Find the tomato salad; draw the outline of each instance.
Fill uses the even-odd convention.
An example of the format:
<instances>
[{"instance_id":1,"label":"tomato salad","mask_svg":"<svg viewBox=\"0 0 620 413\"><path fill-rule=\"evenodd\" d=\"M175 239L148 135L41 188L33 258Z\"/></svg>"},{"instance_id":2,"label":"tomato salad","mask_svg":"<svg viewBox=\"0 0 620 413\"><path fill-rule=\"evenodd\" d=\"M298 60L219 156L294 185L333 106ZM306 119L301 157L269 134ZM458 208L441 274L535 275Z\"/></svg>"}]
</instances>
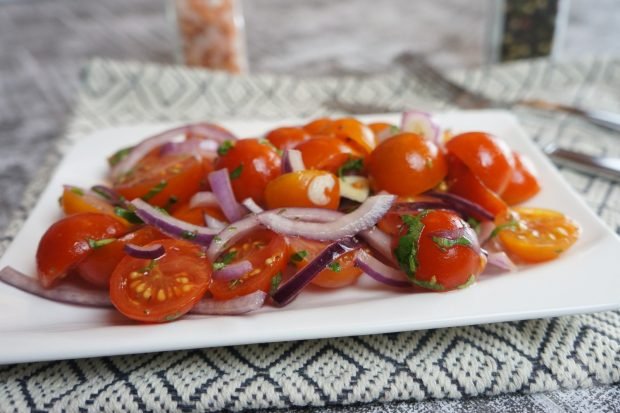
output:
<instances>
[{"instance_id":1,"label":"tomato salad","mask_svg":"<svg viewBox=\"0 0 620 413\"><path fill-rule=\"evenodd\" d=\"M239 139L227 129L206 122L171 129L110 155L108 183L87 189L66 185L59 200L65 216L48 229L39 242L36 257L38 280L24 275L9 267L0 271L0 279L16 287L55 300L84 305L113 306L125 316L143 322L171 321L189 312L204 314L242 314L268 304L285 306L310 284L317 288L346 288L365 273L387 288L442 292L470 287L487 268L503 271L515 270L520 263L534 263L555 259L579 238L579 226L559 211L517 206L540 191L539 179L528 158L508 147L501 137L475 131L454 135L440 129L429 113L405 111L400 126L387 123L365 124L353 118L320 118L304 125L281 127L268 132L263 138ZM90 287L75 285L80 279Z\"/></svg>"}]
</instances>

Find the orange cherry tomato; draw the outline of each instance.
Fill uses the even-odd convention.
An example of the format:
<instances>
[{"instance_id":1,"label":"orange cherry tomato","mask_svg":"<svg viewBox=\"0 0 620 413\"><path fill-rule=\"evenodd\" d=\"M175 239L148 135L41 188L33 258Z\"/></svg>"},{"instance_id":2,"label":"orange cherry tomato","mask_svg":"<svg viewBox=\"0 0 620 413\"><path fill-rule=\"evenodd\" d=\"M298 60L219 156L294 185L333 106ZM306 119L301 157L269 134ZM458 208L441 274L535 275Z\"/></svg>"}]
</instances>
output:
<instances>
[{"instance_id":1,"label":"orange cherry tomato","mask_svg":"<svg viewBox=\"0 0 620 413\"><path fill-rule=\"evenodd\" d=\"M455 157L448 155L447 157L449 166L449 170L447 179L448 191L465 198L480 205L495 216L505 212L508 208L505 202L495 193L488 188L470 171L468 167ZM477 219L483 219L483 217L477 216L473 217Z\"/></svg>"},{"instance_id":2,"label":"orange cherry tomato","mask_svg":"<svg viewBox=\"0 0 620 413\"><path fill-rule=\"evenodd\" d=\"M105 289L109 288L109 280L112 273L118 264L126 255L124 251L124 246L129 243L142 246L156 240L169 238L154 227L148 226L144 226L136 230L125 235L109 244L96 248L75 266L74 272L94 286Z\"/></svg>"},{"instance_id":3,"label":"orange cherry tomato","mask_svg":"<svg viewBox=\"0 0 620 413\"><path fill-rule=\"evenodd\" d=\"M99 196L88 192L80 188L74 187L65 187L62 195L60 201L62 208L66 215L69 215L86 212L103 213L111 216L115 218L125 225L130 225L126 220L115 214L115 207Z\"/></svg>"},{"instance_id":4,"label":"orange cherry tomato","mask_svg":"<svg viewBox=\"0 0 620 413\"><path fill-rule=\"evenodd\" d=\"M201 226L205 226L205 219L204 215L206 214L221 221L226 221L226 219L219 207L202 207L190 208L189 204L185 204L178 207L172 214L172 216L186 222L196 225Z\"/></svg>"},{"instance_id":5,"label":"orange cherry tomato","mask_svg":"<svg viewBox=\"0 0 620 413\"><path fill-rule=\"evenodd\" d=\"M557 211L538 208L517 207L508 212L497 217L496 224L502 228L497 235L501 243L510 254L517 257L526 262L539 262L551 260L556 258L574 244L580 235L580 229L578 225L565 215Z\"/></svg>"},{"instance_id":6,"label":"orange cherry tomato","mask_svg":"<svg viewBox=\"0 0 620 413\"><path fill-rule=\"evenodd\" d=\"M339 168L345 163L351 159L362 157L361 153L353 149L348 145L339 139L332 137L320 136L315 137L296 146L296 149L300 151L306 168L313 169L322 170L337 174Z\"/></svg>"},{"instance_id":7,"label":"orange cherry tomato","mask_svg":"<svg viewBox=\"0 0 620 413\"><path fill-rule=\"evenodd\" d=\"M406 253L414 254L417 265L414 274L409 276L413 283L425 289L440 291L446 291L467 286L483 271L486 265L486 256L457 239L456 242L446 244L446 239L441 234L447 231L456 231L469 226L458 215L450 211L442 210L428 210L415 216L404 216L416 219L423 225L417 241L417 254L406 247L411 244L404 243L402 248L400 238L407 235L410 227L403 224L400 235L395 240L395 254L402 266L402 259L406 261L405 266L409 266L409 258ZM399 247L405 255L399 258ZM407 218L403 218L405 224Z\"/></svg>"},{"instance_id":8,"label":"orange cherry tomato","mask_svg":"<svg viewBox=\"0 0 620 413\"><path fill-rule=\"evenodd\" d=\"M537 194L540 190L540 185L537 177L537 173L532 163L524 156L513 152L515 164L508 184L501 194L502 199L509 205L517 204L525 201Z\"/></svg>"},{"instance_id":9,"label":"orange cherry tomato","mask_svg":"<svg viewBox=\"0 0 620 413\"><path fill-rule=\"evenodd\" d=\"M329 172L314 170L304 170L284 174L269 182L265 190L265 199L267 207L271 209L285 207L318 207L330 209L337 209L339 204L340 198L339 180L336 176Z\"/></svg>"},{"instance_id":10,"label":"orange cherry tomato","mask_svg":"<svg viewBox=\"0 0 620 413\"><path fill-rule=\"evenodd\" d=\"M135 320L147 322L164 322L176 319L189 311L205 294L211 281L212 269L211 263L206 259L204 251L198 246L187 241L167 239L152 242L146 245L161 244L165 249L165 254L155 260L139 259L128 256L122 259L112 274L110 280L110 297L113 305L124 315Z\"/></svg>"},{"instance_id":11,"label":"orange cherry tomato","mask_svg":"<svg viewBox=\"0 0 620 413\"><path fill-rule=\"evenodd\" d=\"M371 185L375 191L383 190L401 196L415 196L434 187L440 183L446 175L447 167L444 157L435 144L418 135L411 133L401 133L386 140L377 147L368 158L368 168Z\"/></svg>"},{"instance_id":12,"label":"orange cherry tomato","mask_svg":"<svg viewBox=\"0 0 620 413\"><path fill-rule=\"evenodd\" d=\"M449 140L445 145L448 153L452 154L461 160L483 184L495 193L501 193L507 186L511 176L514 163L511 150L505 142L487 133L479 132L468 132L456 136Z\"/></svg>"},{"instance_id":13,"label":"orange cherry tomato","mask_svg":"<svg viewBox=\"0 0 620 413\"><path fill-rule=\"evenodd\" d=\"M312 121L301 127L312 135L324 135L325 131L330 127L333 122L333 120L329 118L319 118Z\"/></svg>"},{"instance_id":14,"label":"orange cherry tomato","mask_svg":"<svg viewBox=\"0 0 620 413\"><path fill-rule=\"evenodd\" d=\"M210 288L213 297L218 300L225 300L245 295L260 290L268 293L272 287L272 279L281 274L287 264L286 257L287 246L285 238L265 228L254 232L224 252L216 261L215 266L219 263L230 264L244 259L250 261L253 267L252 271L232 281L214 280Z\"/></svg>"},{"instance_id":15,"label":"orange cherry tomato","mask_svg":"<svg viewBox=\"0 0 620 413\"><path fill-rule=\"evenodd\" d=\"M334 121L328 125L324 132L326 134L334 136L365 155L370 154L376 146L376 143L373 131L368 126L354 118L343 118Z\"/></svg>"},{"instance_id":16,"label":"orange cherry tomato","mask_svg":"<svg viewBox=\"0 0 620 413\"><path fill-rule=\"evenodd\" d=\"M353 284L363 272L354 265L356 251L352 251L343 255L330 266L319 273L311 282L314 285L325 288L339 288ZM289 246L289 262L293 264L298 269L303 268L323 250L330 244L317 241L296 237L287 238Z\"/></svg>"},{"instance_id":17,"label":"orange cherry tomato","mask_svg":"<svg viewBox=\"0 0 620 413\"><path fill-rule=\"evenodd\" d=\"M249 197L253 199L256 203L264 205L264 191L269 181L280 175L281 163L281 158L272 144L265 140L259 139L244 139L238 141L224 153L220 152L220 156L215 160L215 170L226 168L229 172L233 190L238 201L241 201Z\"/></svg>"},{"instance_id":18,"label":"orange cherry tomato","mask_svg":"<svg viewBox=\"0 0 620 413\"><path fill-rule=\"evenodd\" d=\"M266 139L279 149L284 150L284 149L293 148L298 144L311 138L311 134L307 131L300 127L282 127L270 131L265 137Z\"/></svg>"},{"instance_id":19,"label":"orange cherry tomato","mask_svg":"<svg viewBox=\"0 0 620 413\"><path fill-rule=\"evenodd\" d=\"M110 215L99 213L80 213L65 217L52 225L41 238L36 253L36 260L39 280L44 287L48 288L59 279L65 277L70 268L92 252L95 241L112 240L126 233L126 226Z\"/></svg>"},{"instance_id":20,"label":"orange cherry tomato","mask_svg":"<svg viewBox=\"0 0 620 413\"><path fill-rule=\"evenodd\" d=\"M114 189L129 200L141 198L153 205L165 208L169 208L178 202L182 203L188 201L190 197L201 189L201 185L204 180L205 174L202 161L190 155L171 155L159 157L146 157L131 171L120 177L114 185Z\"/></svg>"}]
</instances>

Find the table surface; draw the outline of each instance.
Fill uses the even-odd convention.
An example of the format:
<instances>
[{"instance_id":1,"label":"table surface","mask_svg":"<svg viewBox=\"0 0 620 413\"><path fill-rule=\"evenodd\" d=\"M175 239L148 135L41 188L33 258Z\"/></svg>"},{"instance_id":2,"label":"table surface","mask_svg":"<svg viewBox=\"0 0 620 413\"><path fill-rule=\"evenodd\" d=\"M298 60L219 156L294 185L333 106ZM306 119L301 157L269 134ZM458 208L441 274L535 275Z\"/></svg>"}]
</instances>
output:
<instances>
[{"instance_id":1,"label":"table surface","mask_svg":"<svg viewBox=\"0 0 620 413\"><path fill-rule=\"evenodd\" d=\"M18 206L21 195L67 120L79 82L78 70L83 60L96 56L168 63L173 61L173 33L164 16L164 3L151 0L108 0L104 2L71 0L22 0L7 2L0 0L0 149L0 236ZM422 9L405 0L392 1L393 6L376 12L376 2L361 0L335 3L325 0L292 3L285 0L256 0L244 2L250 64L253 71L315 75L378 71L388 68L394 56L404 50L432 52L433 62L448 66L476 65L485 61L484 26L487 2L467 4L454 0L438 2L427 1ZM522 411L620 411L620 387L616 385L529 395L506 395L493 398L450 401L409 402L325 408L328 412L405 411L476 411L506 409ZM614 40L620 36L620 4L611 0L600 0L601 7L588 8L584 1L573 1L571 26L559 55L565 58L578 55L586 44L591 52L620 53L620 44ZM358 18L349 18L352 11L373 11L361 25ZM446 15L459 16L446 26ZM440 27L429 37L426 27ZM413 23L401 16L415 16Z\"/></svg>"}]
</instances>

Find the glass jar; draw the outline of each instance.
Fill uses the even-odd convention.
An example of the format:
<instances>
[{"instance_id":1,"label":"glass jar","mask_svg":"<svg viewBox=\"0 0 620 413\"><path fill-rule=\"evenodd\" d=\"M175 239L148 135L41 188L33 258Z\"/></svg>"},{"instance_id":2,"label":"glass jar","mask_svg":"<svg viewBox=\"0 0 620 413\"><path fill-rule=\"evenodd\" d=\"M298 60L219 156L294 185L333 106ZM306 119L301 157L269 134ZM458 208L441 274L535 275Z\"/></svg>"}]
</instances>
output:
<instances>
[{"instance_id":1,"label":"glass jar","mask_svg":"<svg viewBox=\"0 0 620 413\"><path fill-rule=\"evenodd\" d=\"M170 0L175 4L174 9L178 28L180 57L183 62L190 66L198 66L218 70L223 70L233 73L240 73L247 72L247 57L245 48L244 23L240 0Z\"/></svg>"}]
</instances>

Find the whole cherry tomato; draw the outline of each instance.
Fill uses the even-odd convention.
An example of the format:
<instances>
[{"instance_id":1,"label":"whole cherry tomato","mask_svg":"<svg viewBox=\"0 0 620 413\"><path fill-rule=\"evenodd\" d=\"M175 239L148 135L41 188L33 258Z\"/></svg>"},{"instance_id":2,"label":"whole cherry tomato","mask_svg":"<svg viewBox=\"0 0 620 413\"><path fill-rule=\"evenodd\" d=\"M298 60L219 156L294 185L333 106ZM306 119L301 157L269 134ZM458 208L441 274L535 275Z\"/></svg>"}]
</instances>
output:
<instances>
[{"instance_id":1,"label":"whole cherry tomato","mask_svg":"<svg viewBox=\"0 0 620 413\"><path fill-rule=\"evenodd\" d=\"M325 129L323 133L333 136L341 140L364 155L369 155L376 146L376 143L373 131L368 126L354 118L342 118L331 122Z\"/></svg>"},{"instance_id":2,"label":"whole cherry tomato","mask_svg":"<svg viewBox=\"0 0 620 413\"><path fill-rule=\"evenodd\" d=\"M340 198L339 180L336 176L329 172L314 170L304 170L284 174L269 182L265 190L265 199L267 207L271 209L285 207L318 207L332 209L337 209L339 204Z\"/></svg>"},{"instance_id":3,"label":"whole cherry tomato","mask_svg":"<svg viewBox=\"0 0 620 413\"><path fill-rule=\"evenodd\" d=\"M468 132L456 136L449 140L445 145L448 152L462 161L482 183L492 191L496 193L501 193L505 188L510 180L514 163L512 152L505 142L487 133L479 132Z\"/></svg>"},{"instance_id":4,"label":"whole cherry tomato","mask_svg":"<svg viewBox=\"0 0 620 413\"><path fill-rule=\"evenodd\" d=\"M80 213L65 217L50 226L40 240L36 254L37 267L39 280L44 287L50 287L55 281L66 276L70 268L88 255L99 245L112 242L117 238L125 233L127 229L119 220L107 214L97 213Z\"/></svg>"},{"instance_id":5,"label":"whole cherry tomato","mask_svg":"<svg viewBox=\"0 0 620 413\"><path fill-rule=\"evenodd\" d=\"M434 143L418 135L411 133L401 133L385 140L371 154L368 159L368 167L370 182L375 191L383 190L401 196L415 196L438 185L446 175L447 171L446 162L443 155Z\"/></svg>"},{"instance_id":6,"label":"whole cherry tomato","mask_svg":"<svg viewBox=\"0 0 620 413\"><path fill-rule=\"evenodd\" d=\"M264 137L276 147L281 150L293 148L298 144L311 138L311 133L300 127L281 127L271 131Z\"/></svg>"},{"instance_id":7,"label":"whole cherry tomato","mask_svg":"<svg viewBox=\"0 0 620 413\"><path fill-rule=\"evenodd\" d=\"M233 190L238 201L242 201L246 198L251 198L259 204L264 204L264 192L266 185L280 174L281 166L281 158L274 146L269 141L262 139L243 139L236 142L225 151L219 150L219 156L215 162L215 170L226 168L229 172Z\"/></svg>"},{"instance_id":8,"label":"whole cherry tomato","mask_svg":"<svg viewBox=\"0 0 620 413\"><path fill-rule=\"evenodd\" d=\"M114 306L124 315L135 320L149 322L164 322L176 319L189 311L205 294L211 281L212 269L211 263L206 259L204 251L198 246L187 241L167 239L155 241L146 245L161 244L165 250L164 255L154 260L140 259L128 256L122 259L114 271L110 279L110 298Z\"/></svg>"},{"instance_id":9,"label":"whole cherry tomato","mask_svg":"<svg viewBox=\"0 0 620 413\"><path fill-rule=\"evenodd\" d=\"M302 154L303 161L306 168L311 169L322 170L337 174L340 167L349 161L360 158L362 158L362 154L352 148L341 140L333 137L319 136L297 145L295 149L299 150Z\"/></svg>"},{"instance_id":10,"label":"whole cherry tomato","mask_svg":"<svg viewBox=\"0 0 620 413\"><path fill-rule=\"evenodd\" d=\"M525 201L537 194L540 190L540 185L538 180L536 171L529 159L520 154L513 152L515 164L508 184L501 194L502 199L509 205L517 204Z\"/></svg>"},{"instance_id":11,"label":"whole cherry tomato","mask_svg":"<svg viewBox=\"0 0 620 413\"><path fill-rule=\"evenodd\" d=\"M301 127L312 135L324 135L325 131L330 127L333 122L333 120L329 118L319 118L312 121Z\"/></svg>"}]
</instances>

